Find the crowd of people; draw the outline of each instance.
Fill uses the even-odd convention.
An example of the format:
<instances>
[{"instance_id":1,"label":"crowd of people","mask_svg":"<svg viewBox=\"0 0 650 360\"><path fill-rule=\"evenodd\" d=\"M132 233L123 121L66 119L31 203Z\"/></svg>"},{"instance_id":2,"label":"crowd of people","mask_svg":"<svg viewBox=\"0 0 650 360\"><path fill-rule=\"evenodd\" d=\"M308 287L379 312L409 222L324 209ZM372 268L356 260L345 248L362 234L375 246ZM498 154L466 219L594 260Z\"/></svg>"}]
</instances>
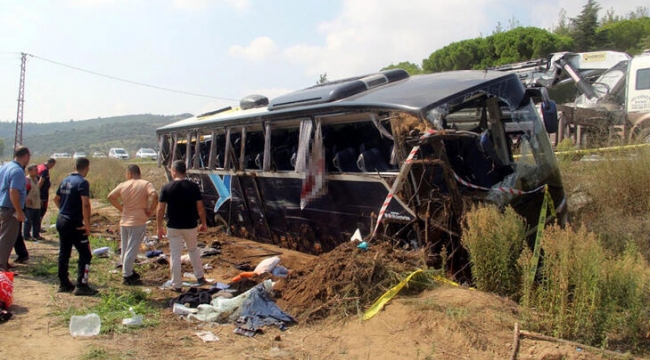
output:
<instances>
[{"instance_id":1,"label":"crowd of people","mask_svg":"<svg viewBox=\"0 0 650 360\"><path fill-rule=\"evenodd\" d=\"M152 183L142 178L139 166L132 163L126 168L126 180L115 187L106 198L121 214L120 222L121 244L120 260L123 278L122 283L129 286L143 284L140 275L133 270L135 261L146 232L146 224L151 216L156 216L157 235L161 239L166 236L169 242L170 252L171 291L182 292L181 265L181 256L185 242L198 284L206 284L197 243L197 233L206 229L206 216L199 187L186 177L186 164L182 161L175 161L171 168L172 180L163 186L158 194ZM13 248L16 253L16 263L27 263L30 256L23 240L36 239L41 240L41 225L48 206L51 183L49 171L56 165L56 159L49 159L41 165L30 164L31 154L27 147L21 146L14 150L14 160L0 167L0 271L11 271L10 256ZM53 202L59 210L56 220L59 243L58 265L59 292L70 292L78 296L93 296L100 292L89 285L90 265L93 257L89 240L91 207L90 196L90 185L86 177L90 170L90 161L83 157L75 160L73 171L61 181L56 190ZM69 264L73 246L79 254L75 283L71 281L69 275ZM165 227L163 219L168 219Z\"/></svg>"}]
</instances>

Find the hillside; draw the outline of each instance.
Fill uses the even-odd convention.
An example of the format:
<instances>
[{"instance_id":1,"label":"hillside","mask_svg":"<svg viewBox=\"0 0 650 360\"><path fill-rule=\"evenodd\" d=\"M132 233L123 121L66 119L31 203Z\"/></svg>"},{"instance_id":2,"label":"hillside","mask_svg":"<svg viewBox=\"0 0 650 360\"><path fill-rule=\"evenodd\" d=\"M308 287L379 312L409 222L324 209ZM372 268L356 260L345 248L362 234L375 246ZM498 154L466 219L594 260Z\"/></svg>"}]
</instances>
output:
<instances>
[{"instance_id":1,"label":"hillside","mask_svg":"<svg viewBox=\"0 0 650 360\"><path fill-rule=\"evenodd\" d=\"M30 148L35 156L47 156L55 152L67 152L84 151L88 153L99 151L106 153L110 147L123 147L133 155L140 147L156 147L155 129L159 127L190 116L192 114L166 115L140 114L86 120L48 123L25 123L23 130L24 144ZM9 157L11 145L14 141L15 127L15 122L0 122L0 135L5 145L5 157Z\"/></svg>"}]
</instances>

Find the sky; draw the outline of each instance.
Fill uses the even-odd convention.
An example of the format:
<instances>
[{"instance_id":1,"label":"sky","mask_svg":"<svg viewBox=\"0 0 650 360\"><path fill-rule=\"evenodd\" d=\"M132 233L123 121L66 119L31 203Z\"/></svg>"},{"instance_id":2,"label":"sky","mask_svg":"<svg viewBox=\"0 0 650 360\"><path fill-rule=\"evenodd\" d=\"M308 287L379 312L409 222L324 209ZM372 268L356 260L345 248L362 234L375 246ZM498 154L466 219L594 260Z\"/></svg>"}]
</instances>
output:
<instances>
[{"instance_id":1,"label":"sky","mask_svg":"<svg viewBox=\"0 0 650 360\"><path fill-rule=\"evenodd\" d=\"M20 77L21 53L27 53L23 122L53 122L147 113L165 115L186 113L199 114L228 106L237 106L239 99L251 94L261 94L271 98L312 85L325 73L329 80L375 72L386 66L406 61L420 65L434 51L456 41L490 35L499 22L506 29L513 18L521 25L549 29L556 25L561 8L570 18L578 15L587 0L511 1L507 0L124 0L0 0L0 121L16 121ZM610 8L622 16L644 4L639 0L600 0L601 16Z\"/></svg>"}]
</instances>

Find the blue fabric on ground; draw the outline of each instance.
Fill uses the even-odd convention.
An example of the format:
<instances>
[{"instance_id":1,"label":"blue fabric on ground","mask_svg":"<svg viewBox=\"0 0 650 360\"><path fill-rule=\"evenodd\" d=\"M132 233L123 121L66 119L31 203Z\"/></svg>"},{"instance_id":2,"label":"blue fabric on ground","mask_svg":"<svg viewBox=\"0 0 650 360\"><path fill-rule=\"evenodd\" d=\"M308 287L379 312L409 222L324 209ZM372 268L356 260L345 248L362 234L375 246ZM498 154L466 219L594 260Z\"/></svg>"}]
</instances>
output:
<instances>
[{"instance_id":1,"label":"blue fabric on ground","mask_svg":"<svg viewBox=\"0 0 650 360\"><path fill-rule=\"evenodd\" d=\"M258 284L251 292L240 308L240 316L236 323L237 327L235 333L248 336L253 336L256 332L260 331L263 326L273 325L277 326L280 330L285 330L287 324L295 322L293 318L278 307L270 297L270 295L265 289L263 284Z\"/></svg>"}]
</instances>

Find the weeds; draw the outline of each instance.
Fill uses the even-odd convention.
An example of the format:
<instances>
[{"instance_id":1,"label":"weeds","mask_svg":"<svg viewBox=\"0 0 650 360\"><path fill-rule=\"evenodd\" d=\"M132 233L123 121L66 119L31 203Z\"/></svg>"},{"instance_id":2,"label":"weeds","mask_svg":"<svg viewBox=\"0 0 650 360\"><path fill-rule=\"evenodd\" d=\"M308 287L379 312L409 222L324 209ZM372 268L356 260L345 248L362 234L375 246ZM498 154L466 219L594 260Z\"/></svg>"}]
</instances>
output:
<instances>
[{"instance_id":1,"label":"weeds","mask_svg":"<svg viewBox=\"0 0 650 360\"><path fill-rule=\"evenodd\" d=\"M575 340L596 346L606 346L613 339L628 346L636 347L647 332L650 312L645 305L650 299L650 271L635 242L629 241L620 253L613 252L603 246L597 235L584 227L574 230L570 225L563 229L558 226L552 226L544 230L542 240L542 256L537 279L533 281L528 275L531 270L532 251L526 246L516 246L523 243L522 221L508 208L503 215L495 207L481 207L468 213L462 241L469 251L475 283L479 289L510 295L518 294L520 303L523 307L522 318L528 328L558 337Z\"/></svg>"},{"instance_id":2,"label":"weeds","mask_svg":"<svg viewBox=\"0 0 650 360\"><path fill-rule=\"evenodd\" d=\"M512 296L518 293L519 280L520 276L516 264L518 258L524 245L525 237L525 226L522 219L509 206L503 214L495 206L486 206L475 209L466 215L461 243L469 251L473 279L478 289L495 293L506 296Z\"/></svg>"}]
</instances>

